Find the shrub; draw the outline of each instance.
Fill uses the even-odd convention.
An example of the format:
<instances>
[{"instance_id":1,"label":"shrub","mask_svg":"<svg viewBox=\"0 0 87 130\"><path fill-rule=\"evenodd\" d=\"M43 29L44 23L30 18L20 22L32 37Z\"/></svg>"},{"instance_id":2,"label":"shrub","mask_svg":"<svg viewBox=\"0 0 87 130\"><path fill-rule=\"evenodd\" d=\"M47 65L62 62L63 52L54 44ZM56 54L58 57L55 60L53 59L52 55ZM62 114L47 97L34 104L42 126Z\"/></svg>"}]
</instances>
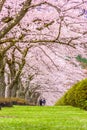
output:
<instances>
[{"instance_id":1,"label":"shrub","mask_svg":"<svg viewBox=\"0 0 87 130\"><path fill-rule=\"evenodd\" d=\"M79 82L74 85L65 93L63 97L59 99L55 105L71 105L77 107L83 108L83 109L87 110L87 79L83 80Z\"/></svg>"},{"instance_id":2,"label":"shrub","mask_svg":"<svg viewBox=\"0 0 87 130\"><path fill-rule=\"evenodd\" d=\"M23 100L25 99L17 98L0 98L0 106L3 107L12 107L14 105L28 105L27 101Z\"/></svg>"},{"instance_id":3,"label":"shrub","mask_svg":"<svg viewBox=\"0 0 87 130\"><path fill-rule=\"evenodd\" d=\"M10 99L8 98L0 98L0 106L3 107L12 107L13 105Z\"/></svg>"},{"instance_id":4,"label":"shrub","mask_svg":"<svg viewBox=\"0 0 87 130\"><path fill-rule=\"evenodd\" d=\"M10 99L13 105L27 105L28 104L26 100L25 102L25 99L17 98L12 98Z\"/></svg>"}]
</instances>

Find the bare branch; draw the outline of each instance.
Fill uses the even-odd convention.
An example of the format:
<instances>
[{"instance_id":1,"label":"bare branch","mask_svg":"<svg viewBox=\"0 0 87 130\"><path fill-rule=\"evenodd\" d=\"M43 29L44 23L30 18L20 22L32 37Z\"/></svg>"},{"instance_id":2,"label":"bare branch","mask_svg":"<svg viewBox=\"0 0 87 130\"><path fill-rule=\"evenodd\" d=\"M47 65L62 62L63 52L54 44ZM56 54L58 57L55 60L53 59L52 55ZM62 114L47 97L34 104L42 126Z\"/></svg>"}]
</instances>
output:
<instances>
[{"instance_id":1,"label":"bare branch","mask_svg":"<svg viewBox=\"0 0 87 130\"><path fill-rule=\"evenodd\" d=\"M59 71L58 67L51 58L44 50L42 47L39 47L43 52L50 60L56 68L57 70L58 71Z\"/></svg>"},{"instance_id":2,"label":"bare branch","mask_svg":"<svg viewBox=\"0 0 87 130\"><path fill-rule=\"evenodd\" d=\"M69 11L69 10L78 8L80 6L85 3L83 0L82 2L71 7L67 9L63 10L63 12ZM87 2L87 1L86 0L86 2Z\"/></svg>"},{"instance_id":3,"label":"bare branch","mask_svg":"<svg viewBox=\"0 0 87 130\"><path fill-rule=\"evenodd\" d=\"M51 69L49 65L44 61L42 56L40 56L41 58L41 60L43 63L47 68L51 73Z\"/></svg>"},{"instance_id":4,"label":"bare branch","mask_svg":"<svg viewBox=\"0 0 87 130\"><path fill-rule=\"evenodd\" d=\"M0 44L3 44L9 42L7 43L15 42L16 43L22 41L25 36L26 35L22 34L17 38L14 37L10 38L2 39L0 40Z\"/></svg>"},{"instance_id":5,"label":"bare branch","mask_svg":"<svg viewBox=\"0 0 87 130\"><path fill-rule=\"evenodd\" d=\"M1 11L6 0L0 0L0 13Z\"/></svg>"},{"instance_id":6,"label":"bare branch","mask_svg":"<svg viewBox=\"0 0 87 130\"><path fill-rule=\"evenodd\" d=\"M20 21L25 15L28 10L32 0L26 0L22 8L15 17L14 19L7 23L7 25L0 30L0 38L3 38L12 28L20 22Z\"/></svg>"},{"instance_id":7,"label":"bare branch","mask_svg":"<svg viewBox=\"0 0 87 130\"><path fill-rule=\"evenodd\" d=\"M22 50L17 46L15 44L15 48L22 54L23 54Z\"/></svg>"},{"instance_id":8,"label":"bare branch","mask_svg":"<svg viewBox=\"0 0 87 130\"><path fill-rule=\"evenodd\" d=\"M8 42L18 42L20 40L13 38L6 38L8 39L4 39L0 40L0 45Z\"/></svg>"},{"instance_id":9,"label":"bare branch","mask_svg":"<svg viewBox=\"0 0 87 130\"><path fill-rule=\"evenodd\" d=\"M12 43L3 49L3 55L13 46L17 43L13 42Z\"/></svg>"},{"instance_id":10,"label":"bare branch","mask_svg":"<svg viewBox=\"0 0 87 130\"><path fill-rule=\"evenodd\" d=\"M40 3L35 5L30 6L30 10L32 8L38 7L36 6L46 5L50 6L56 9L56 10L59 14L61 11L60 7L58 7L50 3L45 1L45 2Z\"/></svg>"},{"instance_id":11,"label":"bare branch","mask_svg":"<svg viewBox=\"0 0 87 130\"><path fill-rule=\"evenodd\" d=\"M58 40L60 36L61 33L62 21L61 19L59 27L58 36L57 35L56 40Z\"/></svg>"},{"instance_id":12,"label":"bare branch","mask_svg":"<svg viewBox=\"0 0 87 130\"><path fill-rule=\"evenodd\" d=\"M71 47L75 48L75 45L73 44L71 44L73 40L75 40L79 38L80 37L76 38L78 37L70 39L68 42L63 42L58 39L59 40L53 39L55 40L31 40L30 42L32 46L35 45L33 46L42 45L47 45L47 43L55 43L67 45ZM36 44L33 44L34 43Z\"/></svg>"}]
</instances>

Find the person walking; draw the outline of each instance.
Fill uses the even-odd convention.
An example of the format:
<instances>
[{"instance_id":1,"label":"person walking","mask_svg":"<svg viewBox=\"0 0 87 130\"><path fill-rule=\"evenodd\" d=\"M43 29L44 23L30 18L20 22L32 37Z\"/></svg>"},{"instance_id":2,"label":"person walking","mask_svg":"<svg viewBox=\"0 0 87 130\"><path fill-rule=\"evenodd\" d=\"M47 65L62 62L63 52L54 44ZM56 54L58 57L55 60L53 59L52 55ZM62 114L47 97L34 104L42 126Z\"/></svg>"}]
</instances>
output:
<instances>
[{"instance_id":1,"label":"person walking","mask_svg":"<svg viewBox=\"0 0 87 130\"><path fill-rule=\"evenodd\" d=\"M46 102L46 99L44 98L42 102L43 102L43 106L45 106Z\"/></svg>"},{"instance_id":2,"label":"person walking","mask_svg":"<svg viewBox=\"0 0 87 130\"><path fill-rule=\"evenodd\" d=\"M42 105L43 101L41 98L39 101L39 105L42 106L43 104Z\"/></svg>"}]
</instances>

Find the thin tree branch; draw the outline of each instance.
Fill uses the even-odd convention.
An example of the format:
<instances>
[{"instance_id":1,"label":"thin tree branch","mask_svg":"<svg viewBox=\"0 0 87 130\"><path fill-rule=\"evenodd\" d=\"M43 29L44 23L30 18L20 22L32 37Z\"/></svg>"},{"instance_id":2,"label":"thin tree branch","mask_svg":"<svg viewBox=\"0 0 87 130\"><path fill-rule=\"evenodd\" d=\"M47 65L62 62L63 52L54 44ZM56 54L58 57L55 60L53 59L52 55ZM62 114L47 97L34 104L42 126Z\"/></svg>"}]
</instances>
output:
<instances>
[{"instance_id":1,"label":"thin tree branch","mask_svg":"<svg viewBox=\"0 0 87 130\"><path fill-rule=\"evenodd\" d=\"M15 17L14 19L7 23L7 25L0 30L0 39L4 37L12 28L20 22L20 21L25 15L28 10L32 0L26 0L22 8Z\"/></svg>"},{"instance_id":2,"label":"thin tree branch","mask_svg":"<svg viewBox=\"0 0 87 130\"><path fill-rule=\"evenodd\" d=\"M59 71L58 67L51 58L44 50L43 48L39 47L43 52L50 60L56 68L57 70L58 71Z\"/></svg>"},{"instance_id":3,"label":"thin tree branch","mask_svg":"<svg viewBox=\"0 0 87 130\"><path fill-rule=\"evenodd\" d=\"M13 42L12 43L3 49L3 55L13 46L17 43Z\"/></svg>"},{"instance_id":4,"label":"thin tree branch","mask_svg":"<svg viewBox=\"0 0 87 130\"><path fill-rule=\"evenodd\" d=\"M58 40L60 36L61 33L62 21L61 19L59 27L58 36L57 35L56 40Z\"/></svg>"},{"instance_id":5,"label":"thin tree branch","mask_svg":"<svg viewBox=\"0 0 87 130\"><path fill-rule=\"evenodd\" d=\"M46 4L44 5L48 5L56 9L56 10L59 14L61 11L60 7L58 7L50 3L45 1L45 2L40 3L35 5L30 6L29 8L31 9L32 8L36 8L34 7L40 6Z\"/></svg>"},{"instance_id":6,"label":"thin tree branch","mask_svg":"<svg viewBox=\"0 0 87 130\"><path fill-rule=\"evenodd\" d=\"M0 13L1 11L6 0L0 0Z\"/></svg>"}]
</instances>

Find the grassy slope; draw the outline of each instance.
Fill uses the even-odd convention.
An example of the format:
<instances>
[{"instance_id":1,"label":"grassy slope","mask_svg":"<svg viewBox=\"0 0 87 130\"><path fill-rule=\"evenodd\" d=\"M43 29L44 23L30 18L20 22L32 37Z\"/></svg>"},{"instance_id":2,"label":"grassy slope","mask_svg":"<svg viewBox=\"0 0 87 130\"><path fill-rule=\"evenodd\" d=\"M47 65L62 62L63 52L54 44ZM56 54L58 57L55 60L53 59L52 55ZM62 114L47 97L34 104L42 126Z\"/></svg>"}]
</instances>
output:
<instances>
[{"instance_id":1,"label":"grassy slope","mask_svg":"<svg viewBox=\"0 0 87 130\"><path fill-rule=\"evenodd\" d=\"M0 112L0 130L87 130L87 111L82 110L78 108L76 108L69 106L63 106L45 107L34 107L20 106L16 106L12 108L3 108Z\"/></svg>"}]
</instances>

